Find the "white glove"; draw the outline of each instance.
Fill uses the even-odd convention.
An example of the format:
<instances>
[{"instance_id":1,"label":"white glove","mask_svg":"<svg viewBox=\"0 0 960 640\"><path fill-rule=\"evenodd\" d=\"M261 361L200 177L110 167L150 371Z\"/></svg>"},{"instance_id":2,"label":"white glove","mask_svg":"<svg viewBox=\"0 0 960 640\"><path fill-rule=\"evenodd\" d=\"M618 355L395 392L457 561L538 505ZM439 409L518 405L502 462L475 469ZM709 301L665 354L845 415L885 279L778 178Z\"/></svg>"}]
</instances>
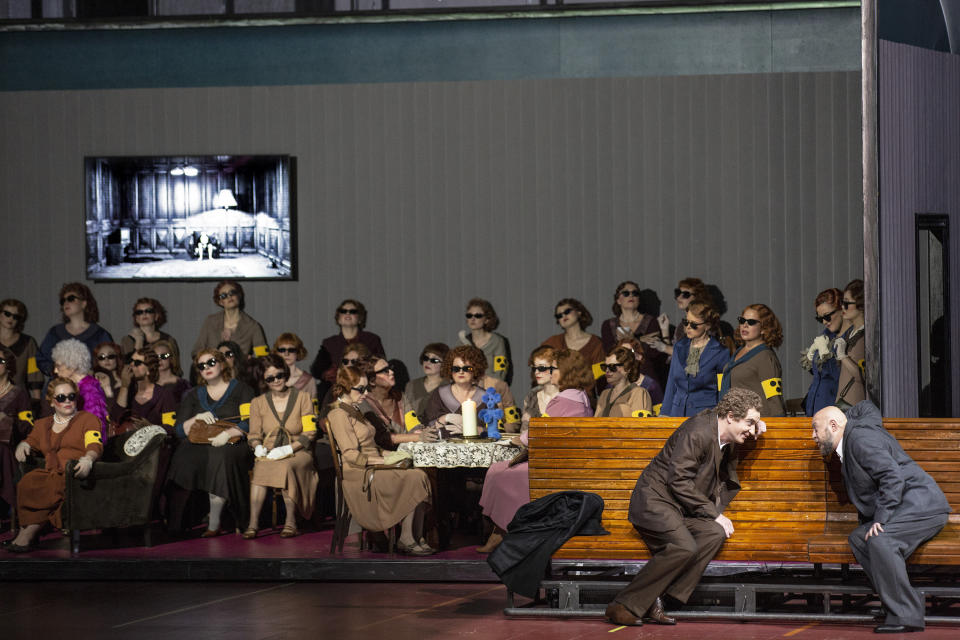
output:
<instances>
[{"instance_id":1,"label":"white glove","mask_svg":"<svg viewBox=\"0 0 960 640\"><path fill-rule=\"evenodd\" d=\"M814 342L809 348L806 354L807 359L812 363L814 362L814 359L818 351L816 344Z\"/></svg>"},{"instance_id":2,"label":"white glove","mask_svg":"<svg viewBox=\"0 0 960 640\"><path fill-rule=\"evenodd\" d=\"M208 424L213 424L218 419L210 412L202 412L193 417L195 419L204 422Z\"/></svg>"},{"instance_id":3,"label":"white glove","mask_svg":"<svg viewBox=\"0 0 960 640\"><path fill-rule=\"evenodd\" d=\"M262 458L267 455L268 451L262 444L259 444L255 447L254 454L256 458Z\"/></svg>"},{"instance_id":4,"label":"white glove","mask_svg":"<svg viewBox=\"0 0 960 640\"><path fill-rule=\"evenodd\" d=\"M846 350L846 343L845 339L841 338L837 338L834 342L834 346L836 353L837 360L841 360L847 357Z\"/></svg>"},{"instance_id":5,"label":"white glove","mask_svg":"<svg viewBox=\"0 0 960 640\"><path fill-rule=\"evenodd\" d=\"M30 453L31 447L26 441L21 441L17 446L15 452L15 457L18 462L25 462L27 457Z\"/></svg>"},{"instance_id":6,"label":"white glove","mask_svg":"<svg viewBox=\"0 0 960 640\"><path fill-rule=\"evenodd\" d=\"M266 456L268 460L278 460L289 456L293 454L292 445L284 445L284 446L273 448Z\"/></svg>"},{"instance_id":7,"label":"white glove","mask_svg":"<svg viewBox=\"0 0 960 640\"><path fill-rule=\"evenodd\" d=\"M219 447L224 445L228 443L230 435L227 429L217 435L209 439L211 445L215 447Z\"/></svg>"},{"instance_id":8,"label":"white glove","mask_svg":"<svg viewBox=\"0 0 960 640\"><path fill-rule=\"evenodd\" d=\"M657 317L657 322L660 328L661 335L665 337L669 337L669 330L670 322L669 318L666 314L662 314Z\"/></svg>"},{"instance_id":9,"label":"white glove","mask_svg":"<svg viewBox=\"0 0 960 640\"><path fill-rule=\"evenodd\" d=\"M458 426L462 427L463 422L463 418L461 414L452 413L448 413L443 416L442 422L448 426Z\"/></svg>"},{"instance_id":10,"label":"white glove","mask_svg":"<svg viewBox=\"0 0 960 640\"><path fill-rule=\"evenodd\" d=\"M75 468L75 476L82 479L87 477L91 471L93 464L93 460L87 456L82 456L77 461Z\"/></svg>"}]
</instances>

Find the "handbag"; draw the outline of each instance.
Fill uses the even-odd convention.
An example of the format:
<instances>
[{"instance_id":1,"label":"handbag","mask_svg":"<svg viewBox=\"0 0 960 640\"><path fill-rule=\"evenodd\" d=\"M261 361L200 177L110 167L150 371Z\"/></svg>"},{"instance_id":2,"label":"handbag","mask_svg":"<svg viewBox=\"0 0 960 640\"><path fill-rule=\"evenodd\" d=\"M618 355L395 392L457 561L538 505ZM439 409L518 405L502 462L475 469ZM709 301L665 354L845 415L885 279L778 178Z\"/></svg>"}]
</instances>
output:
<instances>
[{"instance_id":1,"label":"handbag","mask_svg":"<svg viewBox=\"0 0 960 640\"><path fill-rule=\"evenodd\" d=\"M214 438L227 429L234 428L238 425L231 422L223 420L218 420L211 424L196 420L188 433L188 439L192 444L211 445L210 439ZM233 436L227 441L232 444L240 441L243 436Z\"/></svg>"}]
</instances>

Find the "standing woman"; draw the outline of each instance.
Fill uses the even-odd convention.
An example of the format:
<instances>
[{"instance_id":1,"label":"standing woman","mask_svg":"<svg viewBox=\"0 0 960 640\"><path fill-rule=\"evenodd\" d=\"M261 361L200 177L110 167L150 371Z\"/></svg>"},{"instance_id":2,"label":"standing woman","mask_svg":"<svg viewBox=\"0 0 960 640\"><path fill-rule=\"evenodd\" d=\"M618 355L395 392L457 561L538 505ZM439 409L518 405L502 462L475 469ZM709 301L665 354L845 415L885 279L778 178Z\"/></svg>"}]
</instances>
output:
<instances>
[{"instance_id":1,"label":"standing woman","mask_svg":"<svg viewBox=\"0 0 960 640\"><path fill-rule=\"evenodd\" d=\"M306 358L307 352L302 341L298 335L290 332L285 332L278 337L273 346L273 351L281 356L289 370L289 375L285 385L292 387L305 394L313 401L317 399L317 387L316 382L310 374L298 367L296 363Z\"/></svg>"},{"instance_id":2,"label":"standing woman","mask_svg":"<svg viewBox=\"0 0 960 640\"><path fill-rule=\"evenodd\" d=\"M693 416L703 410L716 406L719 398L718 380L731 356L733 345L725 342L719 336L719 315L713 307L703 299L696 299L686 307L686 316L681 323L685 333L684 337L674 342L672 358L660 416Z\"/></svg>"},{"instance_id":3,"label":"standing woman","mask_svg":"<svg viewBox=\"0 0 960 640\"><path fill-rule=\"evenodd\" d=\"M430 343L423 348L419 358L424 376L409 381L404 391L403 400L404 424L409 429L421 424L429 397L432 392L447 381L442 377L442 362L450 348L444 343Z\"/></svg>"},{"instance_id":4,"label":"standing woman","mask_svg":"<svg viewBox=\"0 0 960 640\"><path fill-rule=\"evenodd\" d=\"M256 537L260 512L267 494L268 486L281 489L287 516L280 537L288 538L297 536L296 515L298 511L304 519L312 518L318 482L317 472L313 465L311 447L316 436L316 419L312 399L308 393L287 385L289 366L282 357L274 353L258 359L254 368L262 393L251 402L248 444L253 449L255 460L251 481L249 523L242 536L245 540Z\"/></svg>"},{"instance_id":5,"label":"standing woman","mask_svg":"<svg viewBox=\"0 0 960 640\"><path fill-rule=\"evenodd\" d=\"M605 374L607 386L598 398L595 417L647 417L653 414L653 404L650 393L637 382L641 375L639 371L639 363L634 356L633 350L625 346L618 346L608 355L601 367Z\"/></svg>"},{"instance_id":6,"label":"standing woman","mask_svg":"<svg viewBox=\"0 0 960 640\"><path fill-rule=\"evenodd\" d=\"M174 338L160 329L167 321L166 310L157 299L142 297L135 302L132 313L133 329L121 339L121 352L125 356L138 349L151 348L158 342L162 340L169 344L172 352L179 358L179 346Z\"/></svg>"},{"instance_id":7,"label":"standing woman","mask_svg":"<svg viewBox=\"0 0 960 640\"><path fill-rule=\"evenodd\" d=\"M843 310L844 321L850 323L849 328L835 341L836 357L840 364L840 372L836 405L845 410L866 398L865 386L864 302L863 280L855 279L845 287L841 303Z\"/></svg>"},{"instance_id":8,"label":"standing woman","mask_svg":"<svg viewBox=\"0 0 960 640\"><path fill-rule=\"evenodd\" d=\"M668 355L673 355L673 345L678 341L686 337L685 328L682 322L686 317L686 311L693 300L709 301L710 297L707 288L700 278L685 278L679 282L673 293L674 300L681 315L681 319L671 333L670 320L665 312L656 319L660 330L659 336L645 338L644 342L651 345L658 350Z\"/></svg>"},{"instance_id":9,"label":"standing woman","mask_svg":"<svg viewBox=\"0 0 960 640\"><path fill-rule=\"evenodd\" d=\"M71 380L76 386L79 393L78 408L97 417L101 423L101 433L105 438L109 428L109 420L106 399L99 381L91 373L91 355L86 345L76 339L67 339L54 346L51 352L55 372L57 376Z\"/></svg>"},{"instance_id":10,"label":"standing woman","mask_svg":"<svg viewBox=\"0 0 960 640\"><path fill-rule=\"evenodd\" d=\"M555 305L554 317L563 333L552 336L543 342L543 346L547 346L556 350L563 349L578 351L591 366L598 365L603 362L605 355L602 341L598 336L589 333L584 330L592 324L592 315L580 301L572 298L564 298Z\"/></svg>"},{"instance_id":11,"label":"standing woman","mask_svg":"<svg viewBox=\"0 0 960 640\"><path fill-rule=\"evenodd\" d=\"M782 392L782 371L779 359L774 351L782 343L783 337L781 325L772 311L764 304L754 304L746 307L738 318L739 330L737 334L737 344L741 346L734 356L724 366L720 391L721 398L730 388L738 387L750 389L764 398L762 415L766 417L785 416L785 409Z\"/></svg>"},{"instance_id":12,"label":"standing woman","mask_svg":"<svg viewBox=\"0 0 960 640\"><path fill-rule=\"evenodd\" d=\"M165 388L169 389L179 404L180 400L190 387L189 382L182 378L183 373L178 356L174 351L171 343L162 340L155 343L152 347L159 359L158 368L159 374L157 383Z\"/></svg>"},{"instance_id":13,"label":"standing woman","mask_svg":"<svg viewBox=\"0 0 960 640\"><path fill-rule=\"evenodd\" d=\"M198 490L208 494L210 506L207 529L201 537L214 537L220 535L221 516L224 506L228 506L238 526L249 520L249 473L252 462L251 449L242 441L248 431L249 404L254 396L253 389L234 378L222 353L216 349L204 348L197 353L194 363L200 375L200 384L192 389L183 397L176 419L176 432L181 441L177 447L170 465L168 480L186 490ZM235 426L225 429L206 444L195 444L188 439L192 428L199 423L211 424L219 420L231 421ZM182 530L182 513L171 513L170 521L172 530ZM229 443L230 438L240 438L239 442Z\"/></svg>"},{"instance_id":14,"label":"standing woman","mask_svg":"<svg viewBox=\"0 0 960 640\"><path fill-rule=\"evenodd\" d=\"M77 408L78 388L71 379L56 377L48 385L46 399L53 409L53 415L38 419L26 439L17 446L14 458L23 463L32 449L41 453L45 459L45 468L32 470L24 476L17 485L17 510L21 528L16 537L6 548L8 552L19 553L30 551L42 526L49 522L57 529L62 528L61 510L65 489L65 470L68 462L75 460L74 475L80 479L88 477L95 460L99 458L103 449L100 423L96 417Z\"/></svg>"},{"instance_id":15,"label":"standing woman","mask_svg":"<svg viewBox=\"0 0 960 640\"><path fill-rule=\"evenodd\" d=\"M47 376L52 376L54 364L51 354L54 347L60 342L73 338L84 344L91 353L95 346L103 342L114 342L111 334L98 325L99 315L98 306L89 288L79 282L63 284L59 298L62 315L62 323L53 326L48 332L41 344L37 358L37 365L42 373Z\"/></svg>"},{"instance_id":16,"label":"standing woman","mask_svg":"<svg viewBox=\"0 0 960 640\"><path fill-rule=\"evenodd\" d=\"M217 284L213 293L213 301L222 310L208 316L205 320L192 350L194 357L202 349L216 348L222 341L231 341L240 346L236 358L245 358L249 353L257 356L266 355L269 351L265 335L261 325L243 311L245 304L244 291L240 284L231 280L224 280Z\"/></svg>"},{"instance_id":17,"label":"standing woman","mask_svg":"<svg viewBox=\"0 0 960 640\"><path fill-rule=\"evenodd\" d=\"M362 345L374 356L383 357L385 353L380 337L374 333L366 331L367 311L363 304L353 299L345 299L336 309L334 318L339 328L339 332L324 339L320 348L309 370L313 376L324 383L318 392L321 396L328 390L335 380L342 360L347 351L348 344L357 343Z\"/></svg>"},{"instance_id":18,"label":"standing woman","mask_svg":"<svg viewBox=\"0 0 960 640\"><path fill-rule=\"evenodd\" d=\"M650 314L642 313L638 310L640 299L640 288L634 281L624 281L617 286L614 295L612 308L614 316L603 323L601 330L602 345L605 353L609 353L621 339L632 338L643 341L645 337L659 335L659 326L656 318ZM653 377L663 387L663 376L658 375L658 367L665 366L665 357L648 344L643 344L643 355L641 363L641 373Z\"/></svg>"},{"instance_id":19,"label":"standing woman","mask_svg":"<svg viewBox=\"0 0 960 640\"><path fill-rule=\"evenodd\" d=\"M33 418L30 399L26 391L14 383L18 364L12 350L4 346L0 346L0 498L11 507L15 507L17 466L14 459L14 451L17 446L27 435L32 427Z\"/></svg>"},{"instance_id":20,"label":"standing woman","mask_svg":"<svg viewBox=\"0 0 960 640\"><path fill-rule=\"evenodd\" d=\"M38 347L34 338L22 333L28 314L26 306L21 301L14 299L7 299L0 302L0 345L10 349L14 356L16 361L15 373L11 379L15 385L24 389L28 392L33 402L39 403L43 385L43 375L40 371L37 363Z\"/></svg>"},{"instance_id":21,"label":"standing woman","mask_svg":"<svg viewBox=\"0 0 960 640\"><path fill-rule=\"evenodd\" d=\"M512 377L509 360L509 351L506 339L501 334L493 332L499 325L499 319L490 301L478 298L472 298L467 304L465 316L470 333L459 331L459 340L462 345L471 345L481 350L485 357L488 364L493 364L488 376L510 383Z\"/></svg>"},{"instance_id":22,"label":"standing woman","mask_svg":"<svg viewBox=\"0 0 960 640\"><path fill-rule=\"evenodd\" d=\"M816 320L824 326L823 331L812 343L801 360L801 366L813 375L808 391L804 400L804 411L807 416L812 416L821 409L834 404L838 395L840 371L840 364L836 358L835 341L839 337L844 319L841 304L843 293L838 289L832 288L820 292L815 299Z\"/></svg>"}]
</instances>

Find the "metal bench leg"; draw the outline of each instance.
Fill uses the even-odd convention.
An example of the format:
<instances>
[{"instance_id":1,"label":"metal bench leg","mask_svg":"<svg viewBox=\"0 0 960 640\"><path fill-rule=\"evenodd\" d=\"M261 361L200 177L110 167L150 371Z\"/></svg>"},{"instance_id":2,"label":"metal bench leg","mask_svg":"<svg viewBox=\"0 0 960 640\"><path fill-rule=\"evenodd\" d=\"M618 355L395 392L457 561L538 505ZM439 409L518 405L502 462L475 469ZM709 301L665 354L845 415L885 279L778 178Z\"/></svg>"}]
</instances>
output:
<instances>
[{"instance_id":1,"label":"metal bench leg","mask_svg":"<svg viewBox=\"0 0 960 640\"><path fill-rule=\"evenodd\" d=\"M73 529L70 536L71 544L71 555L75 556L79 555L80 547L80 531L77 529Z\"/></svg>"}]
</instances>

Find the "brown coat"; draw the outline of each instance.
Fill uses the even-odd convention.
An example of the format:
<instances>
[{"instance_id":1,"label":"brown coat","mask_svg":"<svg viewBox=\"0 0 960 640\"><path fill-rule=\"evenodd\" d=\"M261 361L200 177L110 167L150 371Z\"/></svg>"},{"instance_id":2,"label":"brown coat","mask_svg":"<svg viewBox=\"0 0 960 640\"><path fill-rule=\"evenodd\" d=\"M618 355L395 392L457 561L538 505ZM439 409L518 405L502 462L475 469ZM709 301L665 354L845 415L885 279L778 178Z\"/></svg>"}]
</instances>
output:
<instances>
[{"instance_id":1,"label":"brown coat","mask_svg":"<svg viewBox=\"0 0 960 640\"><path fill-rule=\"evenodd\" d=\"M264 332L260 324L250 316L241 311L236 328L229 339L240 346L242 354L237 354L238 357L252 353L257 356L266 355L269 350ZM223 341L222 334L224 327L225 312L221 311L210 315L206 318L191 352L194 357L201 349L215 349L219 343Z\"/></svg>"},{"instance_id":2,"label":"brown coat","mask_svg":"<svg viewBox=\"0 0 960 640\"><path fill-rule=\"evenodd\" d=\"M639 412L648 412L652 416L652 400L648 390L636 384L630 384L616 397L612 397L613 388L609 387L602 392L597 402L595 417L645 417L633 415Z\"/></svg>"}]
</instances>

